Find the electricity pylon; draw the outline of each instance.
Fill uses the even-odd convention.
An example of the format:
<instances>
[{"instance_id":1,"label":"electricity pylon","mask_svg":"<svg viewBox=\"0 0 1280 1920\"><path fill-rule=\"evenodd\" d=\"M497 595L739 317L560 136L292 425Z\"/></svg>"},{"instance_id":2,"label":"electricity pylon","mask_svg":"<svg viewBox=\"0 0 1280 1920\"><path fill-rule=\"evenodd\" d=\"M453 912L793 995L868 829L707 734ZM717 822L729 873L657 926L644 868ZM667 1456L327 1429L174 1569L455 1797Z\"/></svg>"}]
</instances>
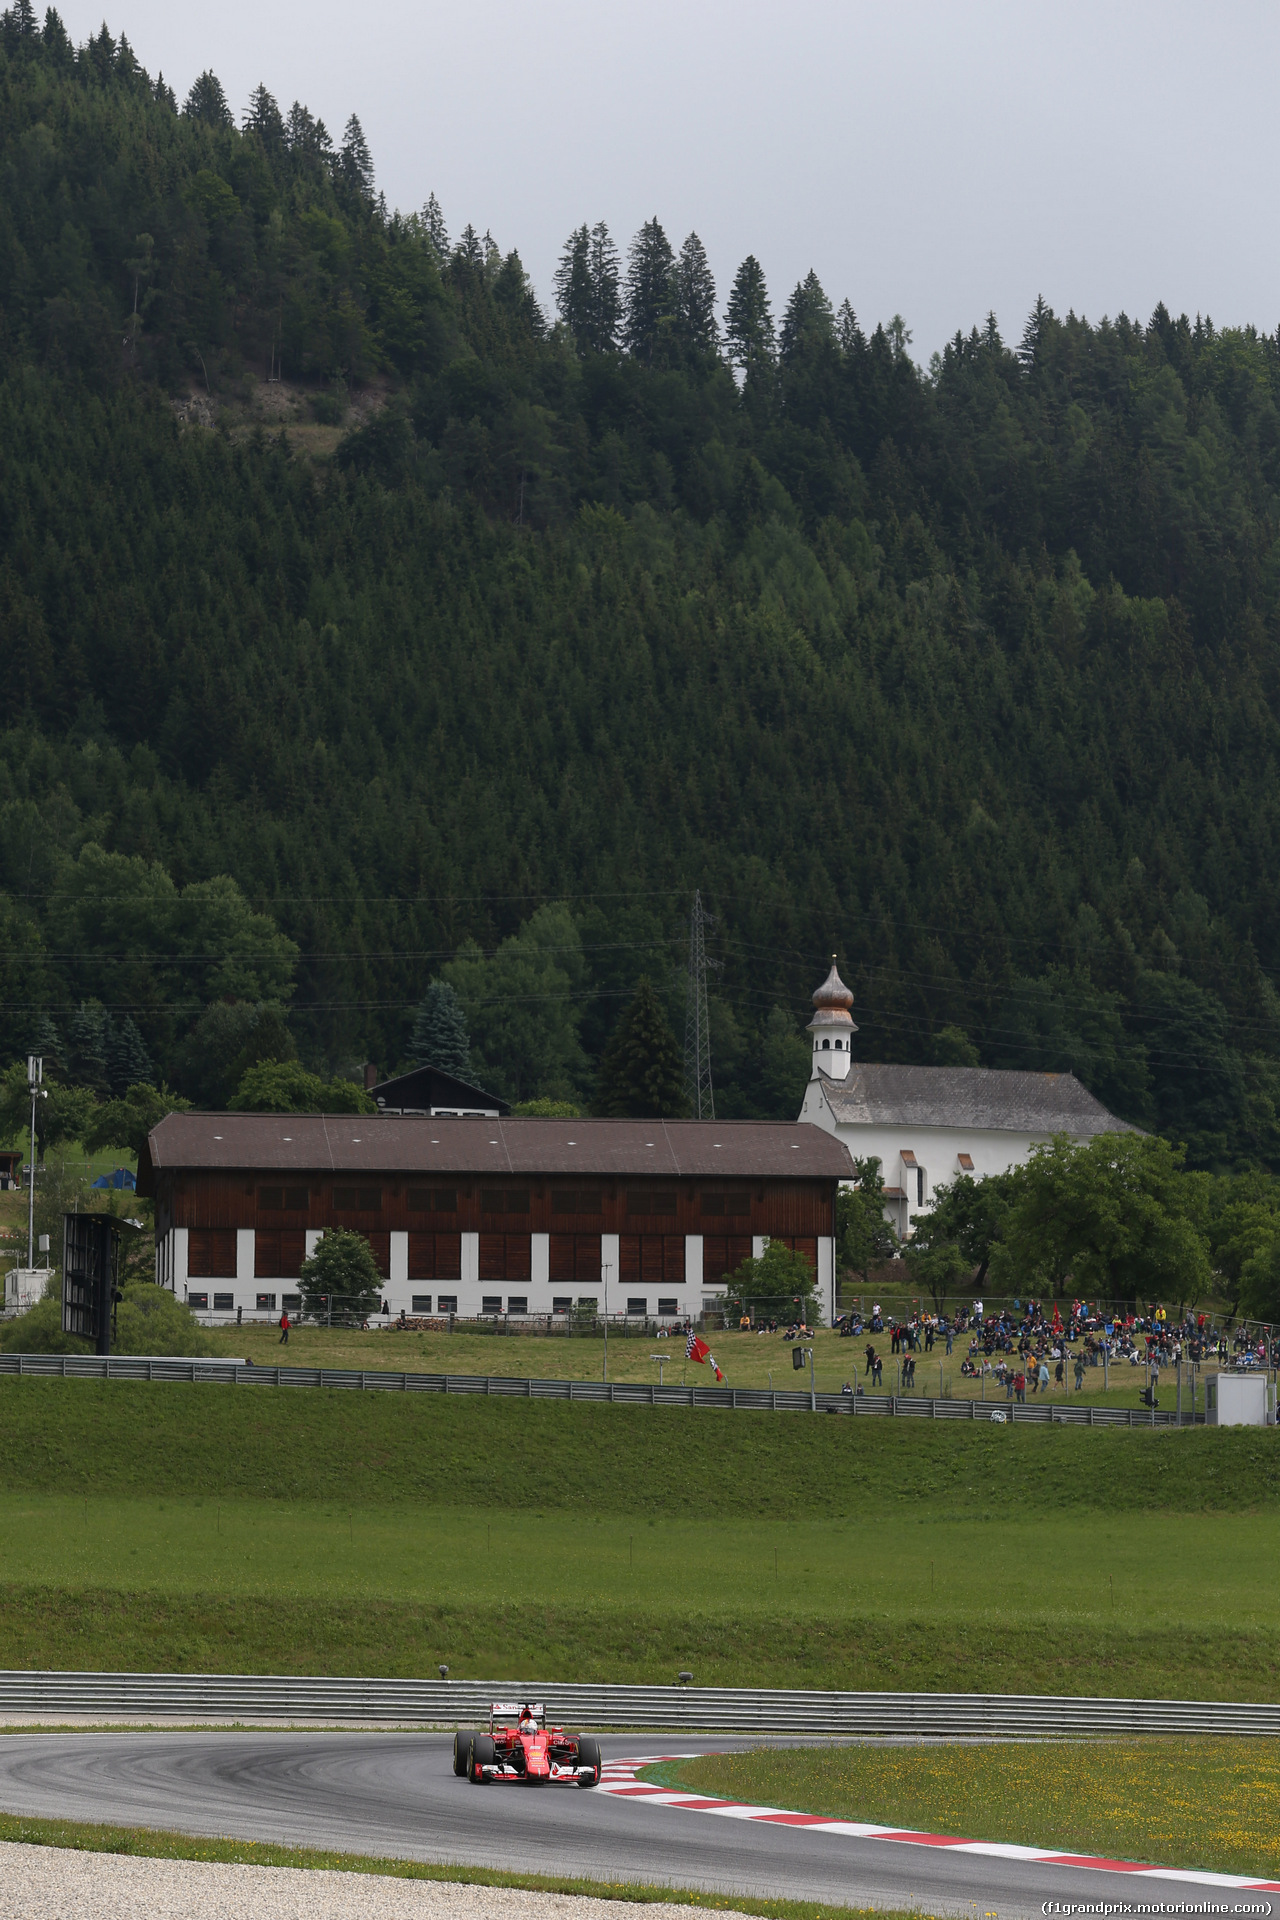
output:
<instances>
[{"instance_id":1,"label":"electricity pylon","mask_svg":"<svg viewBox=\"0 0 1280 1920\"><path fill-rule=\"evenodd\" d=\"M700 892L696 889L691 913L684 1053L685 1093L691 1115L698 1119L715 1119L711 1064L707 980L707 966L718 966L718 962L707 960L704 930L715 922L703 909Z\"/></svg>"}]
</instances>

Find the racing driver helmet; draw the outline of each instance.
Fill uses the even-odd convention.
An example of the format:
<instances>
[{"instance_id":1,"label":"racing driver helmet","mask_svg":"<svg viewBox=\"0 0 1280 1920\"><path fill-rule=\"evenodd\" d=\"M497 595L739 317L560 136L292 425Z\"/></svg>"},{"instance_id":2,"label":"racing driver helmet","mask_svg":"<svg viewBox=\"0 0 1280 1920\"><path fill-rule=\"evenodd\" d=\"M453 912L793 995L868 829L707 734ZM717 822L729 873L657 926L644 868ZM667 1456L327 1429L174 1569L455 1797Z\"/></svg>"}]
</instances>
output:
<instances>
[{"instance_id":1,"label":"racing driver helmet","mask_svg":"<svg viewBox=\"0 0 1280 1920\"><path fill-rule=\"evenodd\" d=\"M537 1719L530 1706L526 1705L521 1707L519 1717L519 1732L524 1733L532 1733L537 1731Z\"/></svg>"}]
</instances>

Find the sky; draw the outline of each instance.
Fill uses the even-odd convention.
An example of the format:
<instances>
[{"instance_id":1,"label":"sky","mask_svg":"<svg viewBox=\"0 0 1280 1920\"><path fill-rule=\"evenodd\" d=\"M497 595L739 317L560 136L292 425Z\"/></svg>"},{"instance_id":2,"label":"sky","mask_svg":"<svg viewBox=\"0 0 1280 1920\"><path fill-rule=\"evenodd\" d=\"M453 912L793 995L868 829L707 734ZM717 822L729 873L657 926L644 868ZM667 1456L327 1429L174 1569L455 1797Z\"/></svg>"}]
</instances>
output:
<instances>
[{"instance_id":1,"label":"sky","mask_svg":"<svg viewBox=\"0 0 1280 1920\"><path fill-rule=\"evenodd\" d=\"M920 361L994 311L1005 339L1016 342L1038 294L1057 311L1147 319L1155 305L1273 331L1280 322L1280 249L1274 244L1280 141L1273 96L1280 59L1280 8L1271 0L1071 0L1071 5L992 0L654 0L624 8L605 0L473 0L462 5L346 0L224 0L208 14L163 0L114 0L107 24L183 97L196 73L211 66L238 115L259 80L287 107L298 97L339 137L350 112L359 115L389 204L409 212L435 191L454 236L468 221L519 253L549 311L555 262L571 229L604 219L623 248L642 220L657 215L675 246L693 229L704 240L723 300L742 258L757 255L779 315L794 284L813 267L835 304L848 297L866 328L901 313ZM77 43L101 24L103 0L66 0L59 10Z\"/></svg>"}]
</instances>

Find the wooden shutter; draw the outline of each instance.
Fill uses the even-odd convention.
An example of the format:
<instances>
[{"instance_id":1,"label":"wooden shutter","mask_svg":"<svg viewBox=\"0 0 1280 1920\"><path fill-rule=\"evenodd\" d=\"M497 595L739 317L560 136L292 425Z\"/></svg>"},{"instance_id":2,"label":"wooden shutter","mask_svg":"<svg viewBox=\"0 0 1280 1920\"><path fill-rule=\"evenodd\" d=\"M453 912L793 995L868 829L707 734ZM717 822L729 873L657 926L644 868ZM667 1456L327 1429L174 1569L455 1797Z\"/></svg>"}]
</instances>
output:
<instances>
[{"instance_id":1,"label":"wooden shutter","mask_svg":"<svg viewBox=\"0 0 1280 1920\"><path fill-rule=\"evenodd\" d=\"M237 1260L236 1230L232 1228L216 1228L200 1229L192 1228L189 1233L188 1250L188 1272L191 1277L232 1279L236 1278Z\"/></svg>"},{"instance_id":2,"label":"wooden shutter","mask_svg":"<svg viewBox=\"0 0 1280 1920\"><path fill-rule=\"evenodd\" d=\"M505 1282L505 1235L481 1233L479 1237L479 1280L483 1282Z\"/></svg>"},{"instance_id":3,"label":"wooden shutter","mask_svg":"<svg viewBox=\"0 0 1280 1920\"><path fill-rule=\"evenodd\" d=\"M387 1280L390 1276L390 1231L373 1231L365 1235L370 1247L377 1270L381 1277Z\"/></svg>"}]
</instances>

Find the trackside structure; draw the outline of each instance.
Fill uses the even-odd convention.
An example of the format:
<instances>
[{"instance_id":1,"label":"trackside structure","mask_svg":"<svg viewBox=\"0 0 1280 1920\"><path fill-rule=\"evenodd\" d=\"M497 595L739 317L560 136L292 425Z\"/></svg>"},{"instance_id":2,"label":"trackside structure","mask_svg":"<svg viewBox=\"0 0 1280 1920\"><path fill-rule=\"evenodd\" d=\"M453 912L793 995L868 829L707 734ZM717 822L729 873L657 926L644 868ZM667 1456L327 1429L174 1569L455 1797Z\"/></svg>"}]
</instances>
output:
<instances>
[{"instance_id":1,"label":"trackside structure","mask_svg":"<svg viewBox=\"0 0 1280 1920\"><path fill-rule=\"evenodd\" d=\"M383 1307L390 1315L565 1315L578 1308L670 1320L696 1315L734 1267L774 1238L806 1253L814 1262L820 1298L831 1302L836 1191L853 1173L846 1147L819 1128L800 1123L470 1118L381 1114L365 1115L174 1114L157 1125L139 1162L139 1191L156 1202L157 1279L200 1311L273 1313L295 1304L300 1264L327 1229L342 1225L366 1236L385 1284Z\"/></svg>"}]
</instances>

